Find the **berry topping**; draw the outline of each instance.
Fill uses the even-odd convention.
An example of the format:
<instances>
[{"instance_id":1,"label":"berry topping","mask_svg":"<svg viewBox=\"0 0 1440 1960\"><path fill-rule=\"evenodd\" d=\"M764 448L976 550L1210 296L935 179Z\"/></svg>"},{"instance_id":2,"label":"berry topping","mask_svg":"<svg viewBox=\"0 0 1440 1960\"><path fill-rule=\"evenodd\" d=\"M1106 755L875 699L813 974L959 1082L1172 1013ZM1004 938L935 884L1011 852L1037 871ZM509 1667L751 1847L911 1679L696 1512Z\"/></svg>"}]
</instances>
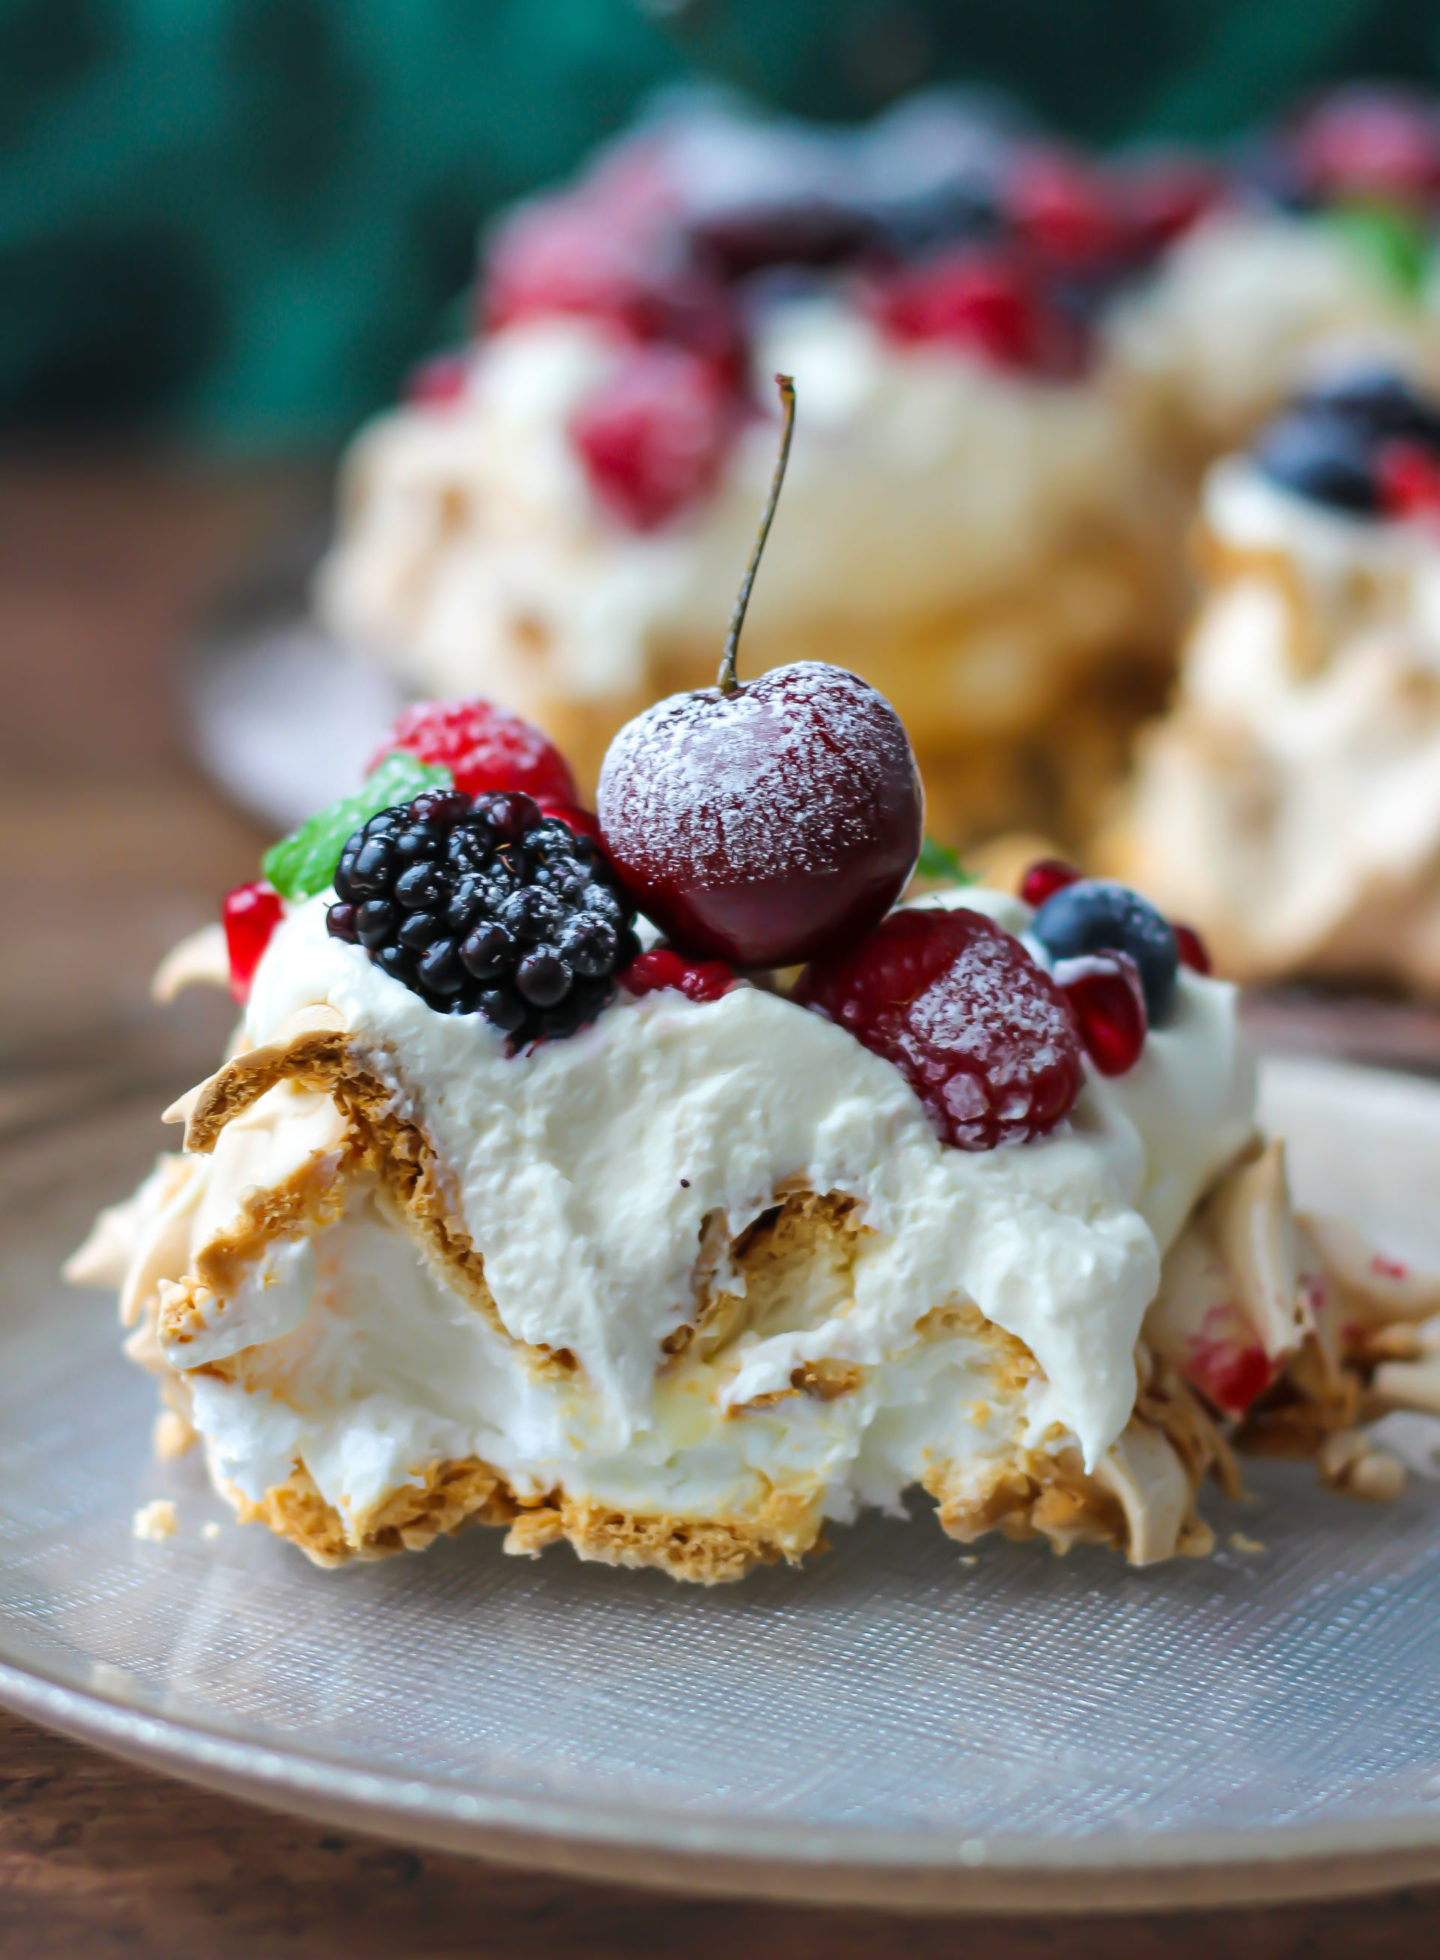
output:
<instances>
[{"instance_id":1,"label":"berry topping","mask_svg":"<svg viewBox=\"0 0 1440 1960\"><path fill-rule=\"evenodd\" d=\"M1039 860L1029 866L1022 878L1019 889L1019 897L1032 907L1039 908L1055 892L1079 881L1082 875L1079 869L1060 859L1048 858Z\"/></svg>"},{"instance_id":2,"label":"berry topping","mask_svg":"<svg viewBox=\"0 0 1440 1960\"><path fill-rule=\"evenodd\" d=\"M1425 204L1440 185L1440 122L1431 103L1396 89L1360 86L1340 89L1321 102L1301 123L1293 142L1293 153L1302 178L1322 197Z\"/></svg>"},{"instance_id":3,"label":"berry topping","mask_svg":"<svg viewBox=\"0 0 1440 1960\"><path fill-rule=\"evenodd\" d=\"M1104 953L1058 962L1053 977L1071 1006L1085 1050L1100 1073L1110 1077L1126 1073L1140 1059L1148 1027L1142 983L1136 963L1125 953Z\"/></svg>"},{"instance_id":4,"label":"berry topping","mask_svg":"<svg viewBox=\"0 0 1440 1960\"><path fill-rule=\"evenodd\" d=\"M856 257L870 241L874 227L859 207L803 192L720 203L695 213L689 221L689 235L707 257L715 262L728 278L739 278L776 266L829 266Z\"/></svg>"},{"instance_id":5,"label":"berry topping","mask_svg":"<svg viewBox=\"0 0 1440 1960\"><path fill-rule=\"evenodd\" d=\"M891 337L905 344L941 343L971 352L1002 367L1073 376L1082 365L1083 351L1072 323L1047 305L1033 278L1012 261L963 249L898 273L881 288L877 301L880 320Z\"/></svg>"},{"instance_id":6,"label":"berry topping","mask_svg":"<svg viewBox=\"0 0 1440 1960\"><path fill-rule=\"evenodd\" d=\"M599 780L598 813L607 851L638 904L683 951L747 966L791 965L844 944L875 925L899 895L916 861L922 835L922 798L914 757L898 715L874 688L846 670L821 662L795 662L742 685L736 680L735 657L744 612L782 481L793 418L793 386L781 377L786 413L780 456L760 532L737 602L717 687L663 700L619 730L606 755Z\"/></svg>"},{"instance_id":7,"label":"berry topping","mask_svg":"<svg viewBox=\"0 0 1440 1960\"><path fill-rule=\"evenodd\" d=\"M1061 962L1103 952L1125 952L1139 970L1150 1025L1163 1025L1173 1002L1178 962L1176 939L1169 925L1151 904L1127 887L1108 880L1082 879L1053 894L1036 913L1031 930L1054 959Z\"/></svg>"},{"instance_id":8,"label":"berry topping","mask_svg":"<svg viewBox=\"0 0 1440 1960\"><path fill-rule=\"evenodd\" d=\"M1118 257L1126 242L1125 230L1104 181L1083 159L1059 150L1037 147L1019 155L1012 166L1005 194L1006 214L1017 235L1045 258L1066 269L1086 269Z\"/></svg>"},{"instance_id":9,"label":"berry topping","mask_svg":"<svg viewBox=\"0 0 1440 1960\"><path fill-rule=\"evenodd\" d=\"M657 345L635 350L579 409L570 424L570 437L599 500L619 520L639 532L658 528L704 494L715 482L736 423L728 385L713 363L678 348Z\"/></svg>"},{"instance_id":10,"label":"berry topping","mask_svg":"<svg viewBox=\"0 0 1440 1960\"><path fill-rule=\"evenodd\" d=\"M1172 921L1171 929L1174 936L1178 955L1181 964L1202 975L1212 974L1213 966L1207 946L1199 933L1192 926Z\"/></svg>"},{"instance_id":11,"label":"berry topping","mask_svg":"<svg viewBox=\"0 0 1440 1960\"><path fill-rule=\"evenodd\" d=\"M1054 981L1033 961L1021 943L983 915L967 910L912 909L895 912L858 946L807 968L796 988L795 1000L826 1015L900 1070L920 1099L943 1142L979 1152L1040 1137L1064 1120L1084 1081L1080 1044L1070 1009Z\"/></svg>"},{"instance_id":12,"label":"berry topping","mask_svg":"<svg viewBox=\"0 0 1440 1960\"><path fill-rule=\"evenodd\" d=\"M676 990L696 1002L713 1001L723 996L735 983L735 971L724 961L693 961L668 946L657 946L638 955L621 976L621 984L631 994L639 996L662 990Z\"/></svg>"},{"instance_id":13,"label":"berry topping","mask_svg":"<svg viewBox=\"0 0 1440 1960\"><path fill-rule=\"evenodd\" d=\"M1144 262L1189 229L1217 203L1223 189L1220 171L1202 158L1185 154L1172 154L1147 159L1120 179L1115 191L1128 233L1132 257Z\"/></svg>"},{"instance_id":14,"label":"berry topping","mask_svg":"<svg viewBox=\"0 0 1440 1960\"><path fill-rule=\"evenodd\" d=\"M330 884L346 841L367 818L429 790L451 787L448 769L423 762L410 754L391 753L371 771L361 791L318 813L266 852L262 866L266 879L285 898L294 902L322 891Z\"/></svg>"},{"instance_id":15,"label":"berry topping","mask_svg":"<svg viewBox=\"0 0 1440 1960\"><path fill-rule=\"evenodd\" d=\"M1356 515L1373 515L1379 508L1379 492L1370 445L1361 432L1338 418L1294 412L1272 424L1260 438L1253 455L1259 469L1281 487L1307 499Z\"/></svg>"},{"instance_id":16,"label":"berry topping","mask_svg":"<svg viewBox=\"0 0 1440 1960\"><path fill-rule=\"evenodd\" d=\"M406 377L405 399L412 403L440 408L448 406L461 398L465 391L470 365L470 357L465 349L459 348L436 354L420 362Z\"/></svg>"},{"instance_id":17,"label":"berry topping","mask_svg":"<svg viewBox=\"0 0 1440 1960\"><path fill-rule=\"evenodd\" d=\"M544 815L556 818L578 835L589 839L603 848L603 844L598 819L592 812L582 806L565 802L553 802L541 799L541 808Z\"/></svg>"},{"instance_id":18,"label":"berry topping","mask_svg":"<svg viewBox=\"0 0 1440 1960\"><path fill-rule=\"evenodd\" d=\"M222 908L222 919L228 953L230 989L235 1000L242 1005L248 998L255 971L283 914L282 899L269 883L259 880L236 888L226 895Z\"/></svg>"},{"instance_id":19,"label":"berry topping","mask_svg":"<svg viewBox=\"0 0 1440 1960\"><path fill-rule=\"evenodd\" d=\"M578 793L567 762L536 726L484 699L416 703L400 716L381 754L400 751L448 771L455 787L471 798L492 791L523 791L541 803L574 804Z\"/></svg>"},{"instance_id":20,"label":"berry topping","mask_svg":"<svg viewBox=\"0 0 1440 1960\"><path fill-rule=\"evenodd\" d=\"M1433 520L1440 516L1440 456L1416 443L1397 442L1384 446L1379 455L1379 483L1381 502L1386 514L1398 518L1427 517Z\"/></svg>"},{"instance_id":21,"label":"berry topping","mask_svg":"<svg viewBox=\"0 0 1440 1960\"><path fill-rule=\"evenodd\" d=\"M474 799L454 790L434 791L370 817L348 840L335 873L337 899L326 917L331 936L363 946L373 963L442 1013L480 1014L509 1037L512 1052L539 1038L567 1036L596 1018L617 992L617 976L636 956L633 915L598 847L520 793L485 794Z\"/></svg>"},{"instance_id":22,"label":"berry topping","mask_svg":"<svg viewBox=\"0 0 1440 1960\"><path fill-rule=\"evenodd\" d=\"M1309 386L1298 396L1294 411L1309 417L1332 417L1348 425L1367 438L1383 442L1405 440L1440 449L1440 409L1419 395L1404 377L1390 368L1367 365L1345 368Z\"/></svg>"}]
</instances>

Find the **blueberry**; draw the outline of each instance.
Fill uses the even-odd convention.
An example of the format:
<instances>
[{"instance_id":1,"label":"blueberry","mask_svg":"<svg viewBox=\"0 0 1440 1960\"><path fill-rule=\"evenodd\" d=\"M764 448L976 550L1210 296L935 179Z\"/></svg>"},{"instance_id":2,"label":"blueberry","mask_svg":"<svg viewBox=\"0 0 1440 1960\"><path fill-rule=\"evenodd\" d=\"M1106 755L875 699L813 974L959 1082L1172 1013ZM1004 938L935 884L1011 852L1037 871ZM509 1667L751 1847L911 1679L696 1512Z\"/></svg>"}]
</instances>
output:
<instances>
[{"instance_id":1,"label":"blueberry","mask_svg":"<svg viewBox=\"0 0 1440 1960\"><path fill-rule=\"evenodd\" d=\"M1362 431L1339 417L1293 411L1266 430L1253 454L1260 471L1284 488L1310 500L1354 514L1373 515L1381 508L1381 498L1371 445Z\"/></svg>"},{"instance_id":2,"label":"blueberry","mask_svg":"<svg viewBox=\"0 0 1440 1960\"><path fill-rule=\"evenodd\" d=\"M1376 441L1408 440L1440 450L1440 408L1421 398L1401 375L1389 368L1371 365L1343 370L1305 389L1296 406L1307 419L1317 416L1331 416Z\"/></svg>"},{"instance_id":3,"label":"blueberry","mask_svg":"<svg viewBox=\"0 0 1440 1960\"><path fill-rule=\"evenodd\" d=\"M1127 953L1139 968L1150 1025L1161 1025L1168 1015L1174 998L1179 953L1172 929L1154 907L1128 887L1108 880L1082 879L1055 892L1037 911L1031 930L1055 960L1069 959L1110 950Z\"/></svg>"}]
</instances>

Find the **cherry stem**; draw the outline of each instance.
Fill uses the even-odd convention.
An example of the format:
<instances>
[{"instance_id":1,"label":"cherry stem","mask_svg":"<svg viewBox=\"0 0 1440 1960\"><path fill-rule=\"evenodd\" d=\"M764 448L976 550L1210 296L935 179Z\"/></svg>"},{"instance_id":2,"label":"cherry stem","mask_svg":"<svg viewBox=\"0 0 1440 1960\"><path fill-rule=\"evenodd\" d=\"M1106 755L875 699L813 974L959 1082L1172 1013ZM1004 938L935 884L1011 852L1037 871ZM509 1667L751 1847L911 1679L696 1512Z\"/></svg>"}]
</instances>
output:
<instances>
[{"instance_id":1,"label":"cherry stem","mask_svg":"<svg viewBox=\"0 0 1440 1960\"><path fill-rule=\"evenodd\" d=\"M738 643L759 564L776 510L789 456L795 416L795 393L793 377L778 373L775 378L781 396L783 420L779 452L757 538L737 597L725 643L718 678L718 689L727 694L736 691L738 686L736 666Z\"/></svg>"}]
</instances>

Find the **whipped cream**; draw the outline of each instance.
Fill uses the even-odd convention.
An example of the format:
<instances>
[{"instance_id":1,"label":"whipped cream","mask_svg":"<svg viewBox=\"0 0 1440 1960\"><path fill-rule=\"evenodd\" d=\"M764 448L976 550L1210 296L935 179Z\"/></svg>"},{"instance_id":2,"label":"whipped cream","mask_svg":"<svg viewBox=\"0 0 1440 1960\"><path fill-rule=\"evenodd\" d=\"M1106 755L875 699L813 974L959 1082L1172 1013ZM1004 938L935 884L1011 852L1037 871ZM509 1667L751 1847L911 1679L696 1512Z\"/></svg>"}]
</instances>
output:
<instances>
[{"instance_id":1,"label":"whipped cream","mask_svg":"<svg viewBox=\"0 0 1440 1960\"><path fill-rule=\"evenodd\" d=\"M585 701L652 689L657 662L680 648L717 646L774 464L774 422L758 416L743 429L713 494L657 533L637 534L605 515L566 434L572 415L624 353L603 325L578 319L519 322L478 345L459 401L407 406L381 418L359 438L345 469L339 539L319 575L318 604L333 629L383 652L440 691L484 690L523 707L545 693ZM766 665L831 620L888 629L944 617L1020 587L1066 546L1103 535L1145 536L1154 506L1120 400L1102 383L1064 384L1003 372L951 350L898 348L840 298L813 298L770 307L757 332L755 373L792 372L802 406L774 539L747 621L747 656Z\"/></svg>"},{"instance_id":2,"label":"whipped cream","mask_svg":"<svg viewBox=\"0 0 1440 1960\"><path fill-rule=\"evenodd\" d=\"M1382 359L1416 375L1440 375L1440 329L1432 315L1398 293L1340 231L1321 222L1275 212L1224 208L1182 236L1151 280L1111 308L1105 338L1118 368L1165 412L1177 414L1210 452L1245 435L1292 390L1319 372L1359 355Z\"/></svg>"},{"instance_id":3,"label":"whipped cream","mask_svg":"<svg viewBox=\"0 0 1440 1960\"><path fill-rule=\"evenodd\" d=\"M1186 647L1177 709L1145 739L1131 809L1116 847L1115 868L1205 931L1225 969L1248 975L1314 970L1399 975L1424 986L1440 985L1440 544L1427 526L1329 510L1272 482L1243 457L1214 467L1204 487L1204 519L1219 548L1219 581L1208 596Z\"/></svg>"},{"instance_id":4,"label":"whipped cream","mask_svg":"<svg viewBox=\"0 0 1440 1960\"><path fill-rule=\"evenodd\" d=\"M287 917L260 964L245 1021L249 1040L263 1044L306 1008L333 1008L367 1061L434 1143L506 1330L519 1340L569 1349L582 1366L579 1386L523 1385L513 1350L404 1251L382 1257L362 1213L342 1229L359 1250L339 1256L349 1278L332 1294L347 1316L374 1312L404 1345L411 1319L441 1333L463 1321L472 1361L454 1355L437 1370L417 1351L400 1428L394 1399L342 1374L333 1398L307 1399L306 1414L233 1384L197 1379L196 1417L232 1482L261 1484L301 1434L311 1471L354 1505L358 1462L417 1461L416 1421L432 1423L431 1445L457 1453L459 1412L476 1401L469 1447L507 1470L555 1477L557 1454L591 1490L597 1463L671 1463L674 1389L656 1388L659 1345L693 1313L695 1263L707 1221L720 1217L731 1239L769 1207L787 1182L856 1198L867 1231L841 1297L802 1327L741 1335L722 1402L734 1411L784 1390L806 1360L851 1361L875 1372L863 1394L797 1414L806 1435L827 1438L856 1476L826 1470L841 1512L871 1476L893 1494L924 1471L938 1388L930 1371L981 1369L984 1345L957 1335L945 1357L917 1351L916 1325L933 1307L967 1303L1027 1345L1040 1365L1019 1422L1027 1438L1075 1441L1093 1466L1129 1420L1137 1387L1133 1349L1167 1249L1202 1191L1252 1132L1253 1080L1228 986L1184 973L1172 1021L1151 1035L1138 1067L1115 1081L1092 1077L1063 1130L1025 1146L974 1154L943 1147L905 1079L836 1025L747 984L708 1004L667 993L617 1001L590 1030L514 1059L482 1019L440 1016L324 929L323 898ZM274 1334L277 1287L308 1303L317 1288L299 1248L264 1277L254 1310ZM1031 914L1010 897L969 890L950 896L1023 933ZM913 1416L880 1422L892 1455L882 1476L864 1438L892 1391ZM519 1453L502 1440L512 1404L542 1423L543 1440ZM229 1352L248 1346L247 1309L237 1319L228 1308L218 1334ZM738 1448L749 1423L726 1423L700 1460ZM458 1387L447 1413L434 1407L446 1381ZM783 1444L788 1417L766 1428ZM903 1392L885 1373L910 1370Z\"/></svg>"}]
</instances>

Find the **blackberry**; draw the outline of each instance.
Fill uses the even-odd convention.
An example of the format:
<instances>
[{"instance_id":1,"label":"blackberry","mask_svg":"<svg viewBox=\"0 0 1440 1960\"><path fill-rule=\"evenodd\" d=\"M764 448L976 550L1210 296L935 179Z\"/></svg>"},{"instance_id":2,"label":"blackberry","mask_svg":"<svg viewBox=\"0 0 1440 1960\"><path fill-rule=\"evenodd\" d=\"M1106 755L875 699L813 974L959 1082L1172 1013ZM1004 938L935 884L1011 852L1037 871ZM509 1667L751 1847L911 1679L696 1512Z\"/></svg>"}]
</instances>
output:
<instances>
[{"instance_id":1,"label":"blackberry","mask_svg":"<svg viewBox=\"0 0 1440 1960\"><path fill-rule=\"evenodd\" d=\"M431 791L371 818L347 840L334 879L338 899L326 916L331 936L362 946L374 963L441 1013L480 1014L509 1037L512 1053L537 1039L566 1037L596 1018L617 992L617 976L638 953L633 912L598 844L548 816L524 793L488 793L473 798L453 791Z\"/></svg>"}]
</instances>

